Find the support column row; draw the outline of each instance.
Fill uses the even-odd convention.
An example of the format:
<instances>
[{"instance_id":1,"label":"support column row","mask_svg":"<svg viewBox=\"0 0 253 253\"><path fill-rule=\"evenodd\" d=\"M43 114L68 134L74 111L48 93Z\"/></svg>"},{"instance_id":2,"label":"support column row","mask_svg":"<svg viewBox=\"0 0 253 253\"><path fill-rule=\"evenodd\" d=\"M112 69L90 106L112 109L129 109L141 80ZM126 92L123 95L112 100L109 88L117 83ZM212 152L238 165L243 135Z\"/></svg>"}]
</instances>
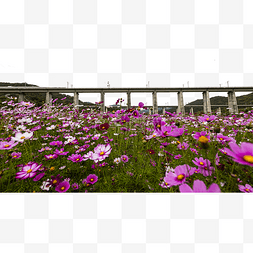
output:
<instances>
[{"instance_id":1,"label":"support column row","mask_svg":"<svg viewBox=\"0 0 253 253\"><path fill-rule=\"evenodd\" d=\"M155 91L152 92L153 102L153 114L158 114L158 110L157 99L157 92Z\"/></svg>"}]
</instances>

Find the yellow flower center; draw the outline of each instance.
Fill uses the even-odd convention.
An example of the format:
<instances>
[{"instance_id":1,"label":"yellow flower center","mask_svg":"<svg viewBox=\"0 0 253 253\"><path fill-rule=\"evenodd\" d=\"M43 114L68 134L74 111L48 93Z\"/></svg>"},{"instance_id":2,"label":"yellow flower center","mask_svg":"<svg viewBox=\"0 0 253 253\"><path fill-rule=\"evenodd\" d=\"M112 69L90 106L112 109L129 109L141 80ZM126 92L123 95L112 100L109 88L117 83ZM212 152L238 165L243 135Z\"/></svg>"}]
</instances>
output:
<instances>
[{"instance_id":1,"label":"yellow flower center","mask_svg":"<svg viewBox=\"0 0 253 253\"><path fill-rule=\"evenodd\" d=\"M12 157L14 158L18 156L16 156L16 155Z\"/></svg>"},{"instance_id":2,"label":"yellow flower center","mask_svg":"<svg viewBox=\"0 0 253 253\"><path fill-rule=\"evenodd\" d=\"M92 182L95 180L92 178L89 180Z\"/></svg>"},{"instance_id":3,"label":"yellow flower center","mask_svg":"<svg viewBox=\"0 0 253 253\"><path fill-rule=\"evenodd\" d=\"M62 192L65 188L64 185L63 187L61 187Z\"/></svg>"},{"instance_id":4,"label":"yellow flower center","mask_svg":"<svg viewBox=\"0 0 253 253\"><path fill-rule=\"evenodd\" d=\"M52 167L51 166L50 171L52 171L56 168L54 167Z\"/></svg>"},{"instance_id":5,"label":"yellow flower center","mask_svg":"<svg viewBox=\"0 0 253 253\"><path fill-rule=\"evenodd\" d=\"M100 155L104 155L104 152L101 152Z\"/></svg>"},{"instance_id":6,"label":"yellow flower center","mask_svg":"<svg viewBox=\"0 0 253 253\"><path fill-rule=\"evenodd\" d=\"M24 139L26 137L24 136L23 136L19 139Z\"/></svg>"},{"instance_id":7,"label":"yellow flower center","mask_svg":"<svg viewBox=\"0 0 253 253\"><path fill-rule=\"evenodd\" d=\"M91 185L89 184L88 182L87 186Z\"/></svg>"},{"instance_id":8,"label":"yellow flower center","mask_svg":"<svg viewBox=\"0 0 253 253\"><path fill-rule=\"evenodd\" d=\"M245 155L243 158L244 160L250 163L253 163L253 156L249 155Z\"/></svg>"},{"instance_id":9,"label":"yellow flower center","mask_svg":"<svg viewBox=\"0 0 253 253\"><path fill-rule=\"evenodd\" d=\"M206 120L209 120L209 118L206 118Z\"/></svg>"},{"instance_id":10,"label":"yellow flower center","mask_svg":"<svg viewBox=\"0 0 253 253\"><path fill-rule=\"evenodd\" d=\"M29 173L33 172L32 171L32 169L30 169L26 172Z\"/></svg>"},{"instance_id":11,"label":"yellow flower center","mask_svg":"<svg viewBox=\"0 0 253 253\"><path fill-rule=\"evenodd\" d=\"M185 148L183 145L182 148Z\"/></svg>"},{"instance_id":12,"label":"yellow flower center","mask_svg":"<svg viewBox=\"0 0 253 253\"><path fill-rule=\"evenodd\" d=\"M207 143L209 141L208 138L204 137L206 136L202 136L200 137L199 138L199 142L203 143Z\"/></svg>"},{"instance_id":13,"label":"yellow flower center","mask_svg":"<svg viewBox=\"0 0 253 253\"><path fill-rule=\"evenodd\" d=\"M53 184L56 184L57 182L57 180L55 180L54 179Z\"/></svg>"},{"instance_id":14,"label":"yellow flower center","mask_svg":"<svg viewBox=\"0 0 253 253\"><path fill-rule=\"evenodd\" d=\"M159 128L162 126L158 125L156 126Z\"/></svg>"},{"instance_id":15,"label":"yellow flower center","mask_svg":"<svg viewBox=\"0 0 253 253\"><path fill-rule=\"evenodd\" d=\"M154 138L156 135L153 135Z\"/></svg>"},{"instance_id":16,"label":"yellow flower center","mask_svg":"<svg viewBox=\"0 0 253 253\"><path fill-rule=\"evenodd\" d=\"M53 158L53 156L51 156L48 158Z\"/></svg>"},{"instance_id":17,"label":"yellow flower center","mask_svg":"<svg viewBox=\"0 0 253 253\"><path fill-rule=\"evenodd\" d=\"M200 161L200 165L203 165L205 163L201 162Z\"/></svg>"},{"instance_id":18,"label":"yellow flower center","mask_svg":"<svg viewBox=\"0 0 253 253\"><path fill-rule=\"evenodd\" d=\"M166 183L165 181L165 185L168 185L167 181Z\"/></svg>"},{"instance_id":19,"label":"yellow flower center","mask_svg":"<svg viewBox=\"0 0 253 253\"><path fill-rule=\"evenodd\" d=\"M220 138L218 139L223 140L223 138Z\"/></svg>"},{"instance_id":20,"label":"yellow flower center","mask_svg":"<svg viewBox=\"0 0 253 253\"><path fill-rule=\"evenodd\" d=\"M79 159L79 158L75 160L77 161L81 160Z\"/></svg>"},{"instance_id":21,"label":"yellow flower center","mask_svg":"<svg viewBox=\"0 0 253 253\"><path fill-rule=\"evenodd\" d=\"M185 176L181 174L178 176L177 177L178 180L182 180L184 177Z\"/></svg>"},{"instance_id":22,"label":"yellow flower center","mask_svg":"<svg viewBox=\"0 0 253 253\"><path fill-rule=\"evenodd\" d=\"M6 144L8 145L3 146L5 147L9 147L11 145Z\"/></svg>"},{"instance_id":23,"label":"yellow flower center","mask_svg":"<svg viewBox=\"0 0 253 253\"><path fill-rule=\"evenodd\" d=\"M245 191L249 192L249 189L245 189Z\"/></svg>"}]
</instances>

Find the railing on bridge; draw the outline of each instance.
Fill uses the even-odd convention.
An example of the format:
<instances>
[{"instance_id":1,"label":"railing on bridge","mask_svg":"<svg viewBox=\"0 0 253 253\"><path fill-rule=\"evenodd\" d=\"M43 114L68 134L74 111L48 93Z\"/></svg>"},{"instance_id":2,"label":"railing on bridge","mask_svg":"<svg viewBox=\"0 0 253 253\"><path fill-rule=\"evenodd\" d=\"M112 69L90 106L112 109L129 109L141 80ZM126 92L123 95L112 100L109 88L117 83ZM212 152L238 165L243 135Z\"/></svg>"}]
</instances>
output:
<instances>
[{"instance_id":1,"label":"railing on bridge","mask_svg":"<svg viewBox=\"0 0 253 253\"><path fill-rule=\"evenodd\" d=\"M176 112L185 115L185 106L191 106L191 111L193 114L193 107L198 106L203 106L203 113L211 113L211 107L215 105L210 104L209 92L227 92L228 96L228 105L218 105L218 107L224 106L228 107L230 113L238 113L238 106L243 106L245 107L249 105L237 105L235 91L242 91L246 92L253 91L253 87L212 87L177 88L136 88L110 88L106 89L102 88L68 88L54 87L50 88L36 87L0 87L0 93L19 93L19 102L24 100L24 93L30 93L35 92L46 93L46 104L52 104L52 93L74 93L74 105L78 107L79 103L79 93L101 93L101 101L105 101L100 105L102 111L105 112L106 111L105 100L105 93L118 93L127 92L127 108L129 109L131 106L131 93L138 92L152 92L153 104L153 112L154 114L158 113L157 92L177 92L178 103ZM183 98L183 92L202 92L203 98L203 105L188 105L184 105ZM163 108L163 112L167 106L158 106ZM151 108L149 105L149 109Z\"/></svg>"}]
</instances>

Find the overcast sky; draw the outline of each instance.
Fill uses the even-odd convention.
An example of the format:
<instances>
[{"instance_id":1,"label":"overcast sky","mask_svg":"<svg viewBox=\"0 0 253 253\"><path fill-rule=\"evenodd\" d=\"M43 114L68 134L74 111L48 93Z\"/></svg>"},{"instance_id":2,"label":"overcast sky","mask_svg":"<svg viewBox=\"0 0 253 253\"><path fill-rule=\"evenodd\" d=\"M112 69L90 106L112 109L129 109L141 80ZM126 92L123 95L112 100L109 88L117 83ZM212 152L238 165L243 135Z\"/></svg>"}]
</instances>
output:
<instances>
[{"instance_id":1,"label":"overcast sky","mask_svg":"<svg viewBox=\"0 0 253 253\"><path fill-rule=\"evenodd\" d=\"M183 87L189 80L189 87L226 87L229 80L229 87L252 86L253 82L253 41L252 37L253 31L253 1L249 0L240 1L234 0L123 0L71 0L0 0L0 82L25 82L43 87L67 87L67 82L74 87L106 87L108 80L111 87L145 87L148 82L150 87ZM177 105L177 98L176 93L158 93L158 105ZM146 105L152 105L152 95L147 93L138 94L134 93L132 97L132 105L137 105L141 100ZM126 94L106 94L105 105L114 104L118 98L122 97L126 100ZM79 98L83 101L95 102L100 100L100 94L80 94ZM184 104L203 97L201 93L184 93ZM210 97L219 95L227 97L227 93L210 93ZM236 96L249 93L236 93Z\"/></svg>"}]
</instances>

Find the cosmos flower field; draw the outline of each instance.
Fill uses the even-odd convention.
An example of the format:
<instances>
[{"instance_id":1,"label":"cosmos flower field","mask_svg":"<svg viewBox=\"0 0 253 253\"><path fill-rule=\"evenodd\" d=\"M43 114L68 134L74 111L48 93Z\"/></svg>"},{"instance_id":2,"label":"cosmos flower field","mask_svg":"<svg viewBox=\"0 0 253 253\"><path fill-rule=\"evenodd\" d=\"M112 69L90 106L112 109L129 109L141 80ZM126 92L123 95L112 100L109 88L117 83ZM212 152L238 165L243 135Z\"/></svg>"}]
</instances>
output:
<instances>
[{"instance_id":1,"label":"cosmos flower field","mask_svg":"<svg viewBox=\"0 0 253 253\"><path fill-rule=\"evenodd\" d=\"M88 193L119 192L163 192L167 193L182 192L224 192L253 193L253 110L232 115L226 116L215 113L198 115L186 114L183 118L181 114L167 112L163 115L156 114L148 115L140 113L144 105L141 101L138 106L125 110L121 109L116 111L104 113L99 110L75 109L73 105L65 106L54 101L52 107L46 104L39 108L29 102L15 102L16 98L8 97L0 109L0 192L57 192L61 193L76 192Z\"/></svg>"}]
</instances>

